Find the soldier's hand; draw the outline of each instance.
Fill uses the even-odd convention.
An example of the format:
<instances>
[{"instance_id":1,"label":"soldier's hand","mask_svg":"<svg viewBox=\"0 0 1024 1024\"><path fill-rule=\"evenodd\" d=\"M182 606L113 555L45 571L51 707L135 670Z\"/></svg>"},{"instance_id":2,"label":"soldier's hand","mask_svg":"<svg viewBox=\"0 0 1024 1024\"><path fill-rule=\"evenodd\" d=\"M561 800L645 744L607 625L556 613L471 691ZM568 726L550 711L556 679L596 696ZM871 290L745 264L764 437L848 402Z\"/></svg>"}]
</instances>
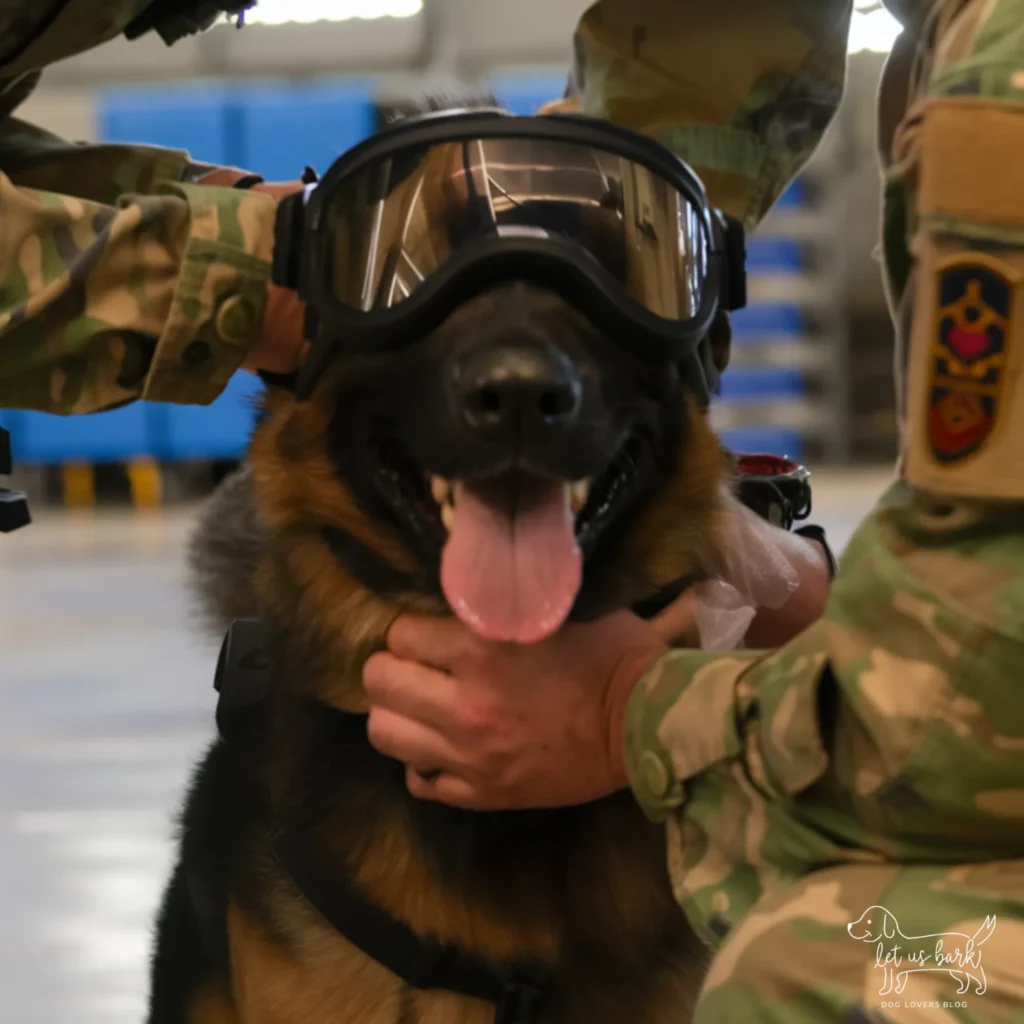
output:
<instances>
[{"instance_id":1,"label":"soldier's hand","mask_svg":"<svg viewBox=\"0 0 1024 1024\"><path fill-rule=\"evenodd\" d=\"M289 374L296 371L303 363L310 344L303 334L305 307L294 291L269 282L261 334L257 342L249 349L241 368L253 373L264 371L277 374ZM233 187L248 175L236 169L217 167L197 179L198 184L220 187ZM286 182L260 182L251 186L250 191L269 195L278 202L305 187L301 180Z\"/></svg>"},{"instance_id":2,"label":"soldier's hand","mask_svg":"<svg viewBox=\"0 0 1024 1024\"><path fill-rule=\"evenodd\" d=\"M626 704L642 673L674 644L693 632L694 598L692 592L683 595L649 624L624 610L592 623L566 625L549 639L533 645L499 644L481 640L458 620L405 615L392 624L386 650L367 660L362 679L370 701L369 738L376 750L405 764L408 790L417 797L478 810L524 809L585 803L627 787L624 742ZM788 533L783 541L801 580L788 606L764 621L761 631L782 645L821 615L828 589L828 562L815 542Z\"/></svg>"},{"instance_id":3,"label":"soldier's hand","mask_svg":"<svg viewBox=\"0 0 1024 1024\"><path fill-rule=\"evenodd\" d=\"M242 368L252 372L263 371L278 374L289 374L296 371L303 363L310 344L303 334L305 306L292 289L284 288L269 282L261 337L243 362ZM269 194L279 201L304 187L301 181L282 183L261 183L253 186L251 191Z\"/></svg>"},{"instance_id":4,"label":"soldier's hand","mask_svg":"<svg viewBox=\"0 0 1024 1024\"><path fill-rule=\"evenodd\" d=\"M387 639L388 650L374 655L365 665L363 679L371 704L368 727L370 741L377 750L405 764L407 785L413 796L478 810L521 809L578 805L628 787L625 760L625 710L629 697L643 672L668 649L650 624L625 611L591 623L567 625L546 640L532 645L500 644L480 639L458 620L405 616L394 622Z\"/></svg>"},{"instance_id":5,"label":"soldier's hand","mask_svg":"<svg viewBox=\"0 0 1024 1024\"><path fill-rule=\"evenodd\" d=\"M814 540L770 526L772 541L797 573L798 584L784 605L778 608L759 608L746 634L745 645L751 648L774 648L787 643L818 619L825 612L830 588L830 571L828 557L821 545ZM652 620L651 624L665 642L675 647L698 647L700 642L696 621L696 593L692 590L687 590Z\"/></svg>"}]
</instances>

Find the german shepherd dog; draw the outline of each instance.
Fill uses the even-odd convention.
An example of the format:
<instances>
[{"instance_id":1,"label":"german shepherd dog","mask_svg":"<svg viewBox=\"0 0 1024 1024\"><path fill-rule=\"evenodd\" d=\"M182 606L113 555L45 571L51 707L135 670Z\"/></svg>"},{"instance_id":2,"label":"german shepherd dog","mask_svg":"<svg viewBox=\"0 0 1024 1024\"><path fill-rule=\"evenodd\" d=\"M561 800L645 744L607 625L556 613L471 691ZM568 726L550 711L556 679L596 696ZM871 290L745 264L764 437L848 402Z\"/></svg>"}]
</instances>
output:
<instances>
[{"instance_id":1,"label":"german shepherd dog","mask_svg":"<svg viewBox=\"0 0 1024 1024\"><path fill-rule=\"evenodd\" d=\"M580 620L643 603L676 580L708 576L719 544L730 463L679 371L653 368L551 291L510 281L467 300L437 329L403 350L336 358L307 402L273 386L268 390L243 469L220 486L203 513L189 554L200 601L217 631L236 618L260 618L273 638L272 697L243 743L214 742L194 776L183 813L178 859L159 913L148 1024L492 1024L495 1004L456 992L412 987L343 937L310 903L273 856L272 837L280 828L301 828L324 865L372 904L419 935L475 955L498 968L540 970L550 982L537 1024L680 1024L689 1018L706 966L706 953L674 899L667 872L664 829L647 821L629 792L576 808L527 813L474 813L416 800L406 792L403 765L376 753L367 740L360 670L400 611L450 615L452 594L489 586L494 572L522 572L521 596L542 597L576 536L585 557L571 619ZM729 324L723 313L712 330L713 362L724 371L729 355ZM446 543L465 547L444 582L440 565ZM528 624L544 612L530 605L517 612ZM198 912L197 887L205 893L206 919Z\"/></svg>"}]
</instances>

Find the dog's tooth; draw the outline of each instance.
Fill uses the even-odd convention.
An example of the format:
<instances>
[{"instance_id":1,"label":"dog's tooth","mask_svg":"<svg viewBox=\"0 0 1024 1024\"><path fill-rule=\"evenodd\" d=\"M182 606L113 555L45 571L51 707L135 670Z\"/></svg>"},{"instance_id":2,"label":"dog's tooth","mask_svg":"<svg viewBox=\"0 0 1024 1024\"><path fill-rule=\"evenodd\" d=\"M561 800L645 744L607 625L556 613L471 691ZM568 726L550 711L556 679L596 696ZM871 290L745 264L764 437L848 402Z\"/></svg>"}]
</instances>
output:
<instances>
[{"instance_id":1,"label":"dog's tooth","mask_svg":"<svg viewBox=\"0 0 1024 1024\"><path fill-rule=\"evenodd\" d=\"M430 480L432 497L440 505L442 505L448 500L450 489L448 482L439 476L432 475Z\"/></svg>"},{"instance_id":2,"label":"dog's tooth","mask_svg":"<svg viewBox=\"0 0 1024 1024\"><path fill-rule=\"evenodd\" d=\"M580 511L586 503L589 492L589 481L577 481L572 484L570 490L572 507L574 511Z\"/></svg>"},{"instance_id":3,"label":"dog's tooth","mask_svg":"<svg viewBox=\"0 0 1024 1024\"><path fill-rule=\"evenodd\" d=\"M453 526L454 518L454 508L452 504L444 501L441 505L441 519L446 529L450 532Z\"/></svg>"}]
</instances>

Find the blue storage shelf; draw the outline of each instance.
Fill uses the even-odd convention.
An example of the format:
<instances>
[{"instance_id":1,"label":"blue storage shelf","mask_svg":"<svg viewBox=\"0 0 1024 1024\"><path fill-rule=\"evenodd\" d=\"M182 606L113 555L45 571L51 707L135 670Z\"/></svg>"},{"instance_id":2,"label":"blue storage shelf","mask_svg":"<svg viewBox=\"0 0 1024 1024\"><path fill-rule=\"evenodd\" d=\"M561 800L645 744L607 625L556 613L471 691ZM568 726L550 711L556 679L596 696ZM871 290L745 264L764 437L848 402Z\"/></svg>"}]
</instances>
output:
<instances>
[{"instance_id":1,"label":"blue storage shelf","mask_svg":"<svg viewBox=\"0 0 1024 1024\"><path fill-rule=\"evenodd\" d=\"M261 174L268 180L293 180L300 176L304 166L309 165L322 174L336 158L373 133L376 127L376 113L372 89L368 83L351 81L328 81L301 85L271 84L234 89L227 126L237 139L238 153L234 160L238 165Z\"/></svg>"},{"instance_id":2,"label":"blue storage shelf","mask_svg":"<svg viewBox=\"0 0 1024 1024\"><path fill-rule=\"evenodd\" d=\"M44 413L4 411L0 423L11 432L13 458L18 465L48 465L72 462L101 463L147 457L168 461L238 458L244 453L255 418L256 400L262 389L259 379L241 371L232 380L221 396L209 406L183 406L137 402L119 409L95 414L63 417Z\"/></svg>"},{"instance_id":3,"label":"blue storage shelf","mask_svg":"<svg viewBox=\"0 0 1024 1024\"><path fill-rule=\"evenodd\" d=\"M755 340L758 336L773 335L797 335L806 332L806 319L799 305L791 304L773 304L766 303L751 305L736 311L732 315L733 338L738 341Z\"/></svg>"},{"instance_id":4,"label":"blue storage shelf","mask_svg":"<svg viewBox=\"0 0 1024 1024\"><path fill-rule=\"evenodd\" d=\"M134 403L119 409L90 415L62 416L36 412L20 412L11 426L13 456L19 464L51 464L76 461L91 462L126 460L148 455L150 450L146 407L141 403Z\"/></svg>"},{"instance_id":5,"label":"blue storage shelf","mask_svg":"<svg viewBox=\"0 0 1024 1024\"><path fill-rule=\"evenodd\" d=\"M765 453L787 457L800 462L804 457L805 447L803 436L797 431L768 427L764 427L728 429L721 432L722 443L731 451L738 454L748 454Z\"/></svg>"},{"instance_id":6,"label":"blue storage shelf","mask_svg":"<svg viewBox=\"0 0 1024 1024\"><path fill-rule=\"evenodd\" d=\"M265 83L230 85L119 87L102 91L97 102L101 138L107 141L136 142L185 149L197 160L239 167L259 173L269 180L294 180L307 164L323 173L333 160L375 130L375 111L371 86L363 81L329 80L309 84Z\"/></svg>"},{"instance_id":7,"label":"blue storage shelf","mask_svg":"<svg viewBox=\"0 0 1024 1024\"><path fill-rule=\"evenodd\" d=\"M101 141L147 144L187 150L197 161L230 165L236 162L238 156L229 151L224 114L229 96L227 88L211 84L199 86L139 86L110 88L100 92L97 98L97 114Z\"/></svg>"},{"instance_id":8,"label":"blue storage shelf","mask_svg":"<svg viewBox=\"0 0 1024 1024\"><path fill-rule=\"evenodd\" d=\"M799 272L804 269L806 262L801 244L787 239L759 238L755 237L747 239L747 270L752 273L765 272L770 273L791 272Z\"/></svg>"},{"instance_id":9,"label":"blue storage shelf","mask_svg":"<svg viewBox=\"0 0 1024 1024\"><path fill-rule=\"evenodd\" d=\"M784 191L776 203L774 208L780 210L790 210L799 208L805 205L807 201L807 188L803 181L798 178Z\"/></svg>"},{"instance_id":10,"label":"blue storage shelf","mask_svg":"<svg viewBox=\"0 0 1024 1024\"><path fill-rule=\"evenodd\" d=\"M166 404L148 405L149 423L149 444L154 457L166 461L240 458L244 454L254 422L258 398L264 388L258 378L248 373L240 372L234 376L221 396L209 406L181 406Z\"/></svg>"},{"instance_id":11,"label":"blue storage shelf","mask_svg":"<svg viewBox=\"0 0 1024 1024\"><path fill-rule=\"evenodd\" d=\"M803 396L806 390L804 375L800 371L782 367L752 368L736 367L726 371L722 376L722 391L720 400L731 402L777 398L789 398Z\"/></svg>"}]
</instances>

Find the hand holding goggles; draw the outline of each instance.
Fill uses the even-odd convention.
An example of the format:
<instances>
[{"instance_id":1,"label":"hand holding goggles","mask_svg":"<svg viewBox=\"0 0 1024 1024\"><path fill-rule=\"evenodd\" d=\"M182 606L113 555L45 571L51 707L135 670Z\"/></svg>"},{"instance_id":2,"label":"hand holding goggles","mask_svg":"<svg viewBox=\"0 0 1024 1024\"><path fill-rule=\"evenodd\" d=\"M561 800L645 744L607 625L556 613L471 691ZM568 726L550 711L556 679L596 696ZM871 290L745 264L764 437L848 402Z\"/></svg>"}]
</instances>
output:
<instances>
[{"instance_id":1,"label":"hand holding goggles","mask_svg":"<svg viewBox=\"0 0 1024 1024\"><path fill-rule=\"evenodd\" d=\"M307 331L314 344L296 385L299 397L306 397L336 351L373 350L410 343L438 326L463 301L500 281L525 280L553 290L644 358L679 364L704 403L718 383L706 335L717 313L746 305L743 225L710 208L702 183L689 167L655 140L610 123L577 115L515 117L496 109L437 113L398 122L339 157L314 189L282 201L278 219L273 272L275 283L296 289L311 311Z\"/></svg>"}]
</instances>

